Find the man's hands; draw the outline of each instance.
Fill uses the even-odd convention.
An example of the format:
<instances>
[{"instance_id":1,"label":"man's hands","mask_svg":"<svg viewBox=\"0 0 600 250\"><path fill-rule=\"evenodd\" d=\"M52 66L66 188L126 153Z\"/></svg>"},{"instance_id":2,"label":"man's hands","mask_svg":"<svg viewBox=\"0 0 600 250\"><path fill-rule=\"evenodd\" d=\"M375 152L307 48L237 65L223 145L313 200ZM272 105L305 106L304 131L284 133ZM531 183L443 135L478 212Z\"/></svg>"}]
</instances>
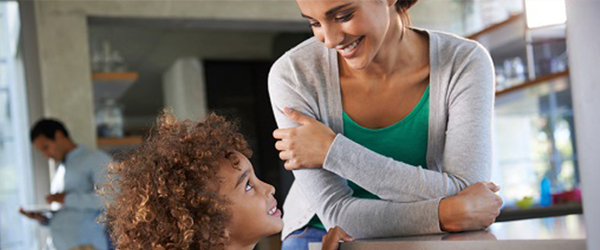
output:
<instances>
[{"instance_id":1,"label":"man's hands","mask_svg":"<svg viewBox=\"0 0 600 250\"><path fill-rule=\"evenodd\" d=\"M48 218L40 213L34 212L27 212L20 208L19 210L19 214L20 213L31 219L37 220L37 221L41 223L45 223L48 222Z\"/></svg>"},{"instance_id":2,"label":"man's hands","mask_svg":"<svg viewBox=\"0 0 600 250\"><path fill-rule=\"evenodd\" d=\"M321 168L324 163L325 159L330 147L334 140L336 135L333 130L322 123L316 120L306 116L299 112L289 108L285 108L284 111L288 118L301 125L293 128L278 129L273 132L274 138L278 140L275 145L276 149L280 151L279 157L286 162L284 166L288 170L293 170L305 168Z\"/></svg>"},{"instance_id":3,"label":"man's hands","mask_svg":"<svg viewBox=\"0 0 600 250\"><path fill-rule=\"evenodd\" d=\"M46 196L46 201L49 205L50 204L53 202L57 202L61 204L64 204L65 200L65 193L59 193L55 194L51 194Z\"/></svg>"},{"instance_id":4,"label":"man's hands","mask_svg":"<svg viewBox=\"0 0 600 250\"><path fill-rule=\"evenodd\" d=\"M440 225L443 231L453 232L479 230L489 227L500 213L500 208L503 203L501 198L496 194L500 189L500 187L491 182L479 182L468 187L454 196L442 199L439 205L439 215Z\"/></svg>"},{"instance_id":5,"label":"man's hands","mask_svg":"<svg viewBox=\"0 0 600 250\"><path fill-rule=\"evenodd\" d=\"M350 236L343 230L339 227L335 226L337 227L331 228L329 229L327 234L322 237L322 250L337 250L339 247L339 241L341 240L345 242L354 241L354 238Z\"/></svg>"},{"instance_id":6,"label":"man's hands","mask_svg":"<svg viewBox=\"0 0 600 250\"><path fill-rule=\"evenodd\" d=\"M49 221L48 217L47 217L41 213L35 212L28 212L20 208L19 213L31 219L33 219L38 221L41 223L45 223ZM47 195L45 199L48 204L50 204L54 202L57 202L64 205L66 193L58 193L56 194L51 194Z\"/></svg>"}]
</instances>

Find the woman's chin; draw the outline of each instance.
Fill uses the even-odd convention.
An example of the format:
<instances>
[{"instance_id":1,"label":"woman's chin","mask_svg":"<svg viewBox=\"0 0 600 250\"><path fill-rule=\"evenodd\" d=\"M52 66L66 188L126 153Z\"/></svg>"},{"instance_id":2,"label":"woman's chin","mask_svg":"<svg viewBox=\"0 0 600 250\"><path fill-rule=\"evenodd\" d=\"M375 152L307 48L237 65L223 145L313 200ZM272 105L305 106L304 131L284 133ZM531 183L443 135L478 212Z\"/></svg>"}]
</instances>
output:
<instances>
[{"instance_id":1,"label":"woman's chin","mask_svg":"<svg viewBox=\"0 0 600 250\"><path fill-rule=\"evenodd\" d=\"M351 59L346 59L346 63L348 66L349 67L354 70L363 70L367 68L368 64L369 63L365 60L361 58L355 58Z\"/></svg>"}]
</instances>

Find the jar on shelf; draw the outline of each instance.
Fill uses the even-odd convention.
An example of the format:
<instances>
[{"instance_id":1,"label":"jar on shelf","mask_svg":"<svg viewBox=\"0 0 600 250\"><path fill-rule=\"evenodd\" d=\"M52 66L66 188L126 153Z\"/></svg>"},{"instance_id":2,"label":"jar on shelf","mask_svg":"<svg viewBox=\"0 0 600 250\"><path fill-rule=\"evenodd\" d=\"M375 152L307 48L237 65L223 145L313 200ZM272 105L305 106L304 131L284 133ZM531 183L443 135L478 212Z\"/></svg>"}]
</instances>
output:
<instances>
[{"instance_id":1,"label":"jar on shelf","mask_svg":"<svg viewBox=\"0 0 600 250\"><path fill-rule=\"evenodd\" d=\"M496 78L495 76L496 84L496 91L501 91L505 89L506 89L506 79L504 71L504 69L500 67L499 67L495 69Z\"/></svg>"},{"instance_id":2,"label":"jar on shelf","mask_svg":"<svg viewBox=\"0 0 600 250\"><path fill-rule=\"evenodd\" d=\"M114 99L108 98L102 99L96 112L96 120L97 132L99 137L124 137L123 124L123 114L122 109L117 103Z\"/></svg>"}]
</instances>

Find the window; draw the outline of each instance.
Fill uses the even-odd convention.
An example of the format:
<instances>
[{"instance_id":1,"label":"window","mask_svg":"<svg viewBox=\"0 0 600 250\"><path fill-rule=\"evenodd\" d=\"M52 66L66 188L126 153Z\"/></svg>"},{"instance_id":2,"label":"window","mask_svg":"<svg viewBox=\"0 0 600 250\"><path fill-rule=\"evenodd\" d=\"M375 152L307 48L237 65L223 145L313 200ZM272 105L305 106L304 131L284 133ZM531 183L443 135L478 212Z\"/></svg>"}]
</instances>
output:
<instances>
[{"instance_id":1,"label":"window","mask_svg":"<svg viewBox=\"0 0 600 250\"><path fill-rule=\"evenodd\" d=\"M19 207L26 204L31 204L33 200L31 180L30 145L27 137L28 131L24 84L21 72L22 66L20 56L17 49L19 33L19 18L18 3L14 2L0 2L0 249L21 250L35 249L34 224L24 217L18 214Z\"/></svg>"},{"instance_id":2,"label":"window","mask_svg":"<svg viewBox=\"0 0 600 250\"><path fill-rule=\"evenodd\" d=\"M539 85L500 96L496 99L495 116L495 145L496 167L494 174L494 181L501 183L503 187L501 193L507 205L512 205L518 200L528 196L539 202L541 181L545 176L550 181L552 193L570 190L579 185L572 105L568 75L545 82Z\"/></svg>"}]
</instances>

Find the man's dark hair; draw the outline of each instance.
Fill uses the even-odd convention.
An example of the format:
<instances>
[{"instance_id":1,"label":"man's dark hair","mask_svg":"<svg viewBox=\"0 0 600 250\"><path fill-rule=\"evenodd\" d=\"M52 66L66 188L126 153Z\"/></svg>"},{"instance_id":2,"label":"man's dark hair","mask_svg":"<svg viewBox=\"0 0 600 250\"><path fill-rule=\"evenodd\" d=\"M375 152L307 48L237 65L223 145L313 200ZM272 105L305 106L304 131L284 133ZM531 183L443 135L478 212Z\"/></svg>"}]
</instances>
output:
<instances>
[{"instance_id":1,"label":"man's dark hair","mask_svg":"<svg viewBox=\"0 0 600 250\"><path fill-rule=\"evenodd\" d=\"M52 140L56 139L55 138L55 133L58 131L62 132L65 136L65 137L69 138L69 134L63 123L57 120L53 119L47 119L43 118L43 119L38 120L32 128L30 132L30 139L32 143L38 136L42 135Z\"/></svg>"}]
</instances>

